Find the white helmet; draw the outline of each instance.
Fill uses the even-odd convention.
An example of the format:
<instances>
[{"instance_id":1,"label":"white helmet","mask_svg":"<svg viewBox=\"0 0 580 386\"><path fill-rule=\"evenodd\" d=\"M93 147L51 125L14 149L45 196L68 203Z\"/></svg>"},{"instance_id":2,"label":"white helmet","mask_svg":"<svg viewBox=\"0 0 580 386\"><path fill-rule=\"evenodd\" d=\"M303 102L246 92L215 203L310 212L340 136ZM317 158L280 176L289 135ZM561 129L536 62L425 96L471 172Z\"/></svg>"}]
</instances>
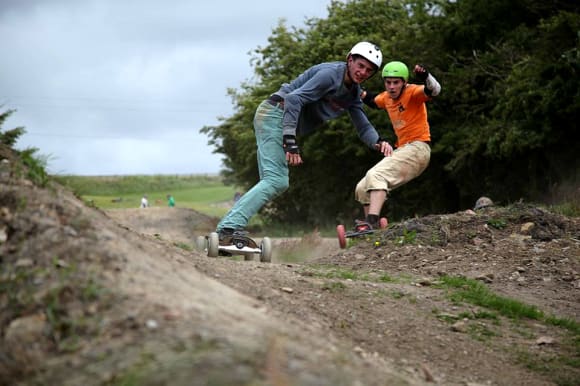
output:
<instances>
[{"instance_id":1,"label":"white helmet","mask_svg":"<svg viewBox=\"0 0 580 386\"><path fill-rule=\"evenodd\" d=\"M381 67L382 61L382 55L381 51L377 45L367 42L359 42L352 48L347 56L354 55L359 55L363 57L375 65L377 69Z\"/></svg>"}]
</instances>

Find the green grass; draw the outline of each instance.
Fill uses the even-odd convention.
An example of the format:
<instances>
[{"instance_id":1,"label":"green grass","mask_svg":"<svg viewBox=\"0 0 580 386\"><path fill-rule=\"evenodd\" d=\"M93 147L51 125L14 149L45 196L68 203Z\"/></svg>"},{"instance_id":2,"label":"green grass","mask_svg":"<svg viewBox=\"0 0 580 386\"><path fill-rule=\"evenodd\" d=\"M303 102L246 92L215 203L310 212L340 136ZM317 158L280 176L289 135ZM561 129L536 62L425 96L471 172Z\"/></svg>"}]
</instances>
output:
<instances>
[{"instance_id":1,"label":"green grass","mask_svg":"<svg viewBox=\"0 0 580 386\"><path fill-rule=\"evenodd\" d=\"M452 289L448 296L454 301L459 302L464 302L477 305L497 312L501 315L513 319L524 319L524 318L541 321L556 326L566 329L576 336L580 335L580 323L568 318L560 318L553 315L547 315L535 306L526 304L516 300L500 296L490 291L487 286L479 281L462 277L442 276L440 280L442 284L440 286Z\"/></svg>"},{"instance_id":2,"label":"green grass","mask_svg":"<svg viewBox=\"0 0 580 386\"><path fill-rule=\"evenodd\" d=\"M542 320L544 316L543 312L536 307L531 305L527 305L518 301L500 296L493 293L482 283L476 280L460 277L442 276L440 279L444 286L456 289L449 295L453 301L470 303L496 311L504 316L512 318L527 318L537 320Z\"/></svg>"},{"instance_id":3,"label":"green grass","mask_svg":"<svg viewBox=\"0 0 580 386\"><path fill-rule=\"evenodd\" d=\"M54 177L58 182L71 190L78 196L91 205L103 209L114 209L139 208L141 197L146 193L151 207L167 207L166 195L171 194L175 198L176 206L190 208L211 216L222 217L227 211L229 206L221 204L231 201L237 189L232 186L225 186L220 176L198 175L160 175L110 176L71 176L63 175Z\"/></svg>"}]
</instances>

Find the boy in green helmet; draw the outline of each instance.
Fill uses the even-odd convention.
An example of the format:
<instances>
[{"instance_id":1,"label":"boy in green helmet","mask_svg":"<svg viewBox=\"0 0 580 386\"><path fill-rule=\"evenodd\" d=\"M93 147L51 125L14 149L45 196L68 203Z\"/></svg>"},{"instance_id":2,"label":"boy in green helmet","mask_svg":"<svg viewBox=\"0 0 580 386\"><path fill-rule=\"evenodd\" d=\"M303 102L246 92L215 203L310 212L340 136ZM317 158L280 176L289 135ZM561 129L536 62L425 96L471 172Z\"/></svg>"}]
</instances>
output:
<instances>
[{"instance_id":1,"label":"boy in green helmet","mask_svg":"<svg viewBox=\"0 0 580 386\"><path fill-rule=\"evenodd\" d=\"M395 150L391 150L385 157L369 170L356 186L355 197L363 206L365 221L356 221L356 231L378 228L381 209L387 197L388 192L399 187L417 177L426 169L429 163L431 150L430 145L431 140L429 124L427 118L426 102L440 94L441 86L425 67L419 64L415 65L413 71L416 78L425 85L408 84L409 70L404 63L397 61L386 63L383 69L382 74L385 90L377 95L364 90L361 96L364 103L370 107L386 110L388 114L396 136Z\"/></svg>"}]
</instances>

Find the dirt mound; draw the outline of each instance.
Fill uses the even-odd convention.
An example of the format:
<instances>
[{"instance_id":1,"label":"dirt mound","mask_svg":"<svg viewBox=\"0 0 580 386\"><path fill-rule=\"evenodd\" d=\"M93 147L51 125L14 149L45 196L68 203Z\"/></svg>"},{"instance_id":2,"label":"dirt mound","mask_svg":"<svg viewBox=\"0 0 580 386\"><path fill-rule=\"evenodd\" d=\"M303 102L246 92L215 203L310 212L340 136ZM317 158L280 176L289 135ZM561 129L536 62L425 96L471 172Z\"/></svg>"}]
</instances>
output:
<instances>
[{"instance_id":1,"label":"dirt mound","mask_svg":"<svg viewBox=\"0 0 580 386\"><path fill-rule=\"evenodd\" d=\"M153 208L103 212L89 207L59 186L39 187L26 178L26 169L9 158L10 173L0 175L0 331L0 384L115 385L119 384L160 385L421 385L574 385L580 378L580 273L580 222L526 204L410 219L367 238L355 239L345 251L326 247L328 242L314 232L299 240L283 240L275 246L279 256L271 263L225 258L212 259L193 249L192 235L213 229L216 222L195 212L173 208Z\"/></svg>"},{"instance_id":2,"label":"dirt mound","mask_svg":"<svg viewBox=\"0 0 580 386\"><path fill-rule=\"evenodd\" d=\"M1 255L0 292L0 384L114 385L118 384L225 385L245 384L266 385L378 385L382 384L411 385L424 384L411 375L393 368L379 358L365 358L352 351L348 345L315 326L309 325L290 315L283 318L267 304L238 292L197 270L195 266L211 264L217 261L178 247L171 241L141 234L119 225L103 212L87 207L70 193L57 186L39 187L24 177L27 171L14 162L9 162L10 173L2 175L0 183L0 249Z\"/></svg>"},{"instance_id":3,"label":"dirt mound","mask_svg":"<svg viewBox=\"0 0 580 386\"><path fill-rule=\"evenodd\" d=\"M443 385L576 385L580 377L580 329L578 324L580 312L580 221L576 218L566 218L527 204L518 204L508 208L496 207L480 210L410 219L372 236L352 241L348 249L323 255L303 263L262 266L238 264L221 259L210 265L200 264L199 269L240 291L271 306L283 317L294 315L309 324L319 326L352 345L354 350L364 356L387 358L398 368L406 369L427 381ZM304 243L317 245L316 237ZM456 288L446 283L453 283L456 279L460 285Z\"/></svg>"}]
</instances>

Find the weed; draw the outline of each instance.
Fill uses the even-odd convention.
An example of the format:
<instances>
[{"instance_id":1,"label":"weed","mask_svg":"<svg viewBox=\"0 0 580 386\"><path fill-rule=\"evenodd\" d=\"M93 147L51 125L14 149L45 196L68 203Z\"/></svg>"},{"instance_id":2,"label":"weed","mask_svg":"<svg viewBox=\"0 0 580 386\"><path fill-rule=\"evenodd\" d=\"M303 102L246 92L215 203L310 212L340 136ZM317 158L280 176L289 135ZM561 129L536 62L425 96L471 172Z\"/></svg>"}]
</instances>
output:
<instances>
[{"instance_id":1,"label":"weed","mask_svg":"<svg viewBox=\"0 0 580 386\"><path fill-rule=\"evenodd\" d=\"M579 323L574 320L567 318L558 318L552 315L546 318L547 323L555 326L559 326L565 328L570 331L576 334L576 335L580 335L580 323Z\"/></svg>"},{"instance_id":2,"label":"weed","mask_svg":"<svg viewBox=\"0 0 580 386\"><path fill-rule=\"evenodd\" d=\"M580 217L580 202L576 201L567 202L556 205L550 206L550 211L570 217Z\"/></svg>"},{"instance_id":3,"label":"weed","mask_svg":"<svg viewBox=\"0 0 580 386\"><path fill-rule=\"evenodd\" d=\"M393 283L397 281L396 279L392 277L387 274L383 274L379 276L378 281L382 282Z\"/></svg>"},{"instance_id":4,"label":"weed","mask_svg":"<svg viewBox=\"0 0 580 386\"><path fill-rule=\"evenodd\" d=\"M439 313L439 311L437 310L432 310L432 313L434 313L438 319L448 323L453 323L459 319L460 319L458 316L444 313Z\"/></svg>"},{"instance_id":5,"label":"weed","mask_svg":"<svg viewBox=\"0 0 580 386\"><path fill-rule=\"evenodd\" d=\"M476 280L459 277L442 276L441 281L443 285L457 290L450 294L450 298L456 302L460 302L465 301L472 304L498 311L501 315L513 318L528 318L538 320L542 319L544 315L537 307L525 304L518 301L493 294L484 284Z\"/></svg>"},{"instance_id":6,"label":"weed","mask_svg":"<svg viewBox=\"0 0 580 386\"><path fill-rule=\"evenodd\" d=\"M551 315L547 316L535 306L527 305L518 301L493 294L483 283L462 277L454 277L445 276L441 278L442 285L454 290L448 295L455 301L464 301L497 311L501 315L508 317L515 321L525 318L542 321L546 323L566 329L570 334L570 339L566 339L562 344L568 346L566 350L575 354L567 358L559 358L556 362L550 363L545 359L537 360L526 353L522 354L521 361L532 367L534 370L547 373L558 373L562 367L567 366L577 369L580 367L580 324L572 319L558 317ZM477 339L491 337L493 332L479 327L473 333ZM479 312L475 316L497 318L493 313ZM567 385L569 380L565 380L557 384Z\"/></svg>"},{"instance_id":7,"label":"weed","mask_svg":"<svg viewBox=\"0 0 580 386\"><path fill-rule=\"evenodd\" d=\"M186 251L192 251L194 250L193 246L190 245L186 243L180 242L175 242L174 245L175 246L182 249Z\"/></svg>"},{"instance_id":8,"label":"weed","mask_svg":"<svg viewBox=\"0 0 580 386\"><path fill-rule=\"evenodd\" d=\"M17 140L21 135L25 134L25 131L23 127L17 127L17 128L0 132L0 143L12 148L16 144ZM0 125L4 123L16 110L8 110L0 114Z\"/></svg>"},{"instance_id":9,"label":"weed","mask_svg":"<svg viewBox=\"0 0 580 386\"><path fill-rule=\"evenodd\" d=\"M486 223L490 226L496 229L502 229L506 227L507 226L507 222L505 220L501 219L491 219Z\"/></svg>"},{"instance_id":10,"label":"weed","mask_svg":"<svg viewBox=\"0 0 580 386\"><path fill-rule=\"evenodd\" d=\"M440 245L441 243L441 238L439 234L440 233L434 232L432 234L431 232L430 243L432 245Z\"/></svg>"},{"instance_id":11,"label":"weed","mask_svg":"<svg viewBox=\"0 0 580 386\"><path fill-rule=\"evenodd\" d=\"M322 290L327 290L332 292L344 290L347 288L345 284L341 282L335 281L331 282L325 282L322 286Z\"/></svg>"},{"instance_id":12,"label":"weed","mask_svg":"<svg viewBox=\"0 0 580 386\"><path fill-rule=\"evenodd\" d=\"M468 334L474 339L480 341L486 341L498 335L484 324L478 323L468 325Z\"/></svg>"},{"instance_id":13,"label":"weed","mask_svg":"<svg viewBox=\"0 0 580 386\"><path fill-rule=\"evenodd\" d=\"M403 230L403 235L398 237L395 241L395 243L400 245L409 244L413 244L415 243L417 238L417 234L416 230L408 231L405 227Z\"/></svg>"},{"instance_id":14,"label":"weed","mask_svg":"<svg viewBox=\"0 0 580 386\"><path fill-rule=\"evenodd\" d=\"M405 295L404 291L396 290L391 292L391 297L395 299L400 299L404 297Z\"/></svg>"},{"instance_id":15,"label":"weed","mask_svg":"<svg viewBox=\"0 0 580 386\"><path fill-rule=\"evenodd\" d=\"M519 350L516 354L517 361L522 364L527 368L535 372L550 376L555 384L559 386L574 386L578 385L578 372L569 371L569 366L578 369L579 367L578 363L571 362L569 358L561 356L549 356L534 354L530 352Z\"/></svg>"}]
</instances>

